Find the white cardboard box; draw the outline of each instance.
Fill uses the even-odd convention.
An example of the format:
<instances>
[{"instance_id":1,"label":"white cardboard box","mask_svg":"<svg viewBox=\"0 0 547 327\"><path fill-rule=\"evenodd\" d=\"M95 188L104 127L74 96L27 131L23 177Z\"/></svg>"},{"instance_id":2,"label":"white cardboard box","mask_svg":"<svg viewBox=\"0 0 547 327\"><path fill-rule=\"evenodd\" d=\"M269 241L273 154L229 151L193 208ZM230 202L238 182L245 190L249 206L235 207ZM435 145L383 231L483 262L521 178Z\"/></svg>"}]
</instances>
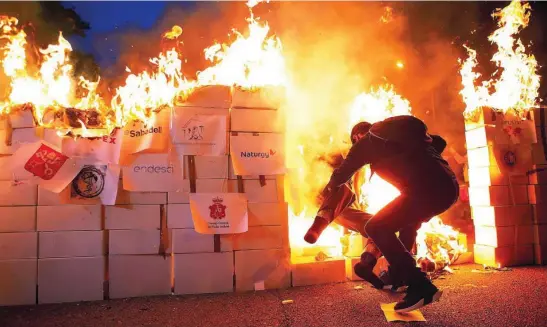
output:
<instances>
[{"instance_id":1,"label":"white cardboard box","mask_svg":"<svg viewBox=\"0 0 547 327\"><path fill-rule=\"evenodd\" d=\"M0 233L5 232L19 232L36 231L36 206L20 206L18 207L0 207Z\"/></svg>"},{"instance_id":2,"label":"white cardboard box","mask_svg":"<svg viewBox=\"0 0 547 327\"><path fill-rule=\"evenodd\" d=\"M39 258L57 258L80 257L92 257L104 255L104 231L59 231L55 232L39 232Z\"/></svg>"},{"instance_id":3,"label":"white cardboard box","mask_svg":"<svg viewBox=\"0 0 547 327\"><path fill-rule=\"evenodd\" d=\"M23 305L30 305L36 303L37 267L37 259L16 259L14 260L0 260L0 306Z\"/></svg>"},{"instance_id":4,"label":"white cardboard box","mask_svg":"<svg viewBox=\"0 0 547 327\"><path fill-rule=\"evenodd\" d=\"M105 257L102 256L98 257L74 258L38 259L38 303L58 303L65 302L94 301L103 299L103 288L105 273Z\"/></svg>"},{"instance_id":5,"label":"white cardboard box","mask_svg":"<svg viewBox=\"0 0 547 327\"><path fill-rule=\"evenodd\" d=\"M167 210L167 216L168 228L177 229L193 229L194 227L189 204L169 204Z\"/></svg>"},{"instance_id":6,"label":"white cardboard box","mask_svg":"<svg viewBox=\"0 0 547 327\"><path fill-rule=\"evenodd\" d=\"M277 110L259 109L240 109L231 111L231 127L230 131L243 132L273 133L276 132L280 133L284 131L284 123L281 112Z\"/></svg>"},{"instance_id":7,"label":"white cardboard box","mask_svg":"<svg viewBox=\"0 0 547 327\"><path fill-rule=\"evenodd\" d=\"M261 108L278 109L285 100L285 89L281 86L264 86L252 91L233 88L232 105L233 108Z\"/></svg>"},{"instance_id":8,"label":"white cardboard box","mask_svg":"<svg viewBox=\"0 0 547 327\"><path fill-rule=\"evenodd\" d=\"M172 236L172 245L173 253L205 253L214 252L214 242L213 235L201 234L197 233L194 229L173 229L171 234Z\"/></svg>"},{"instance_id":9,"label":"white cardboard box","mask_svg":"<svg viewBox=\"0 0 547 327\"><path fill-rule=\"evenodd\" d=\"M255 289L255 283L260 283L264 282L265 289L273 289L286 288L290 286L290 260L287 251L276 249L272 250L261 250L235 251L235 258L236 291L251 291Z\"/></svg>"},{"instance_id":10,"label":"white cardboard box","mask_svg":"<svg viewBox=\"0 0 547 327\"><path fill-rule=\"evenodd\" d=\"M195 167L196 179L224 179L228 178L228 156L195 156ZM189 180L189 171L188 156L185 156L184 161L185 161L184 168L184 178Z\"/></svg>"},{"instance_id":11,"label":"white cardboard box","mask_svg":"<svg viewBox=\"0 0 547 327\"><path fill-rule=\"evenodd\" d=\"M109 255L148 254L156 254L159 252L160 240L160 230L113 230L109 231Z\"/></svg>"},{"instance_id":12,"label":"white cardboard box","mask_svg":"<svg viewBox=\"0 0 547 327\"><path fill-rule=\"evenodd\" d=\"M37 204L37 186L25 183L17 185L13 185L12 182L6 181L0 181L0 206L31 206Z\"/></svg>"},{"instance_id":13,"label":"white cardboard box","mask_svg":"<svg viewBox=\"0 0 547 327\"><path fill-rule=\"evenodd\" d=\"M171 258L158 255L115 255L109 257L109 294L112 299L117 298L136 297L171 294Z\"/></svg>"},{"instance_id":14,"label":"white cardboard box","mask_svg":"<svg viewBox=\"0 0 547 327\"><path fill-rule=\"evenodd\" d=\"M37 258L37 232L22 232L20 233L0 233L0 260L19 259L32 259Z\"/></svg>"},{"instance_id":15,"label":"white cardboard box","mask_svg":"<svg viewBox=\"0 0 547 327\"><path fill-rule=\"evenodd\" d=\"M234 259L232 251L224 253L210 253L188 254L177 254L174 256L175 294L193 294L214 293L233 292Z\"/></svg>"},{"instance_id":16,"label":"white cardboard box","mask_svg":"<svg viewBox=\"0 0 547 327\"><path fill-rule=\"evenodd\" d=\"M106 229L112 230L117 229L159 229L160 225L161 209L160 205L122 205L118 206L105 206L105 223Z\"/></svg>"},{"instance_id":17,"label":"white cardboard box","mask_svg":"<svg viewBox=\"0 0 547 327\"><path fill-rule=\"evenodd\" d=\"M232 100L231 88L229 86L215 85L207 85L198 88L194 91L192 93L185 102L181 103L177 103L178 106L187 107L219 108L230 108Z\"/></svg>"},{"instance_id":18,"label":"white cardboard box","mask_svg":"<svg viewBox=\"0 0 547 327\"><path fill-rule=\"evenodd\" d=\"M101 205L71 205L69 206L37 206L37 227L39 231L70 231L101 230Z\"/></svg>"}]
</instances>

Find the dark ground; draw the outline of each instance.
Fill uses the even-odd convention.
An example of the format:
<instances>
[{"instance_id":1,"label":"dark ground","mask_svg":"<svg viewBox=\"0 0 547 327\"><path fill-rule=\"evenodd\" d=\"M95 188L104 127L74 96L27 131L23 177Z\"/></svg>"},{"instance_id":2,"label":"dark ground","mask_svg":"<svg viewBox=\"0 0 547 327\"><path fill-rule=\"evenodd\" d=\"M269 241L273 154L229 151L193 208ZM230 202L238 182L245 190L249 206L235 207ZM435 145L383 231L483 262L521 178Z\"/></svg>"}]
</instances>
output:
<instances>
[{"instance_id":1,"label":"dark ground","mask_svg":"<svg viewBox=\"0 0 547 327\"><path fill-rule=\"evenodd\" d=\"M220 326L224 327L263 326L307 326L342 326L346 327L402 325L401 321L388 324L380 308L380 302L392 302L396 299L385 293L366 287L362 289L353 288L363 283L349 282L348 283L302 287L278 291L265 291L254 293L190 296L170 296L107 301L73 304L48 305L24 307L0 308L0 327L25 326L68 326L73 327L94 326L156 326L160 327L181 326ZM421 310L428 322L411 323L415 325L440 326L547 326L547 267L524 267L502 272L476 273L472 269L483 269L477 265L455 266L455 273L435 282L446 291L439 302ZM281 304L286 299L294 300L293 304Z\"/></svg>"}]
</instances>

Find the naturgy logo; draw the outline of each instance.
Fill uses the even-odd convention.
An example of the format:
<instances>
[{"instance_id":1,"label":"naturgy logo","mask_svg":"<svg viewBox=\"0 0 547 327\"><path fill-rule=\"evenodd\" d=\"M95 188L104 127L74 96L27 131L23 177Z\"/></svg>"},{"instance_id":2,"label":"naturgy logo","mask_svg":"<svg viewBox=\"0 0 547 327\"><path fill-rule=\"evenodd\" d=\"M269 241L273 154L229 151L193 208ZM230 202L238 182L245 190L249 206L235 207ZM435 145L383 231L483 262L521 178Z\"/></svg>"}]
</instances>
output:
<instances>
[{"instance_id":1,"label":"naturgy logo","mask_svg":"<svg viewBox=\"0 0 547 327\"><path fill-rule=\"evenodd\" d=\"M254 152L244 151L240 153L240 156L244 158L260 158L267 159L271 157L269 156L274 156L276 153L277 152L271 149L270 148L269 152Z\"/></svg>"},{"instance_id":2,"label":"naturgy logo","mask_svg":"<svg viewBox=\"0 0 547 327\"><path fill-rule=\"evenodd\" d=\"M161 126L159 127L152 127L148 129L135 130L125 131L125 134L130 136L131 137L138 137L143 136L149 134L158 134L162 133L162 128Z\"/></svg>"}]
</instances>

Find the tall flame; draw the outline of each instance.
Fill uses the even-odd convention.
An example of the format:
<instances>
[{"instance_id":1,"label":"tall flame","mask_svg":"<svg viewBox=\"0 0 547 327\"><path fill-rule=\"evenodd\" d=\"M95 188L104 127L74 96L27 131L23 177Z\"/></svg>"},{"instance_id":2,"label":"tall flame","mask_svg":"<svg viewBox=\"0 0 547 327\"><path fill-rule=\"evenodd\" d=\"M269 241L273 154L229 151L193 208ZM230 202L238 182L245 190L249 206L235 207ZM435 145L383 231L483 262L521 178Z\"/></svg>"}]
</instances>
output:
<instances>
[{"instance_id":1,"label":"tall flame","mask_svg":"<svg viewBox=\"0 0 547 327\"><path fill-rule=\"evenodd\" d=\"M485 106L506 112L511 109L521 114L537 105L538 92L540 84L540 77L537 73L538 65L534 56L526 53L526 48L520 39L515 39L515 35L528 25L532 9L528 3L514 0L507 7L495 11L492 16L497 20L498 29L489 36L488 40L496 45L498 50L494 55L492 60L501 72L498 77L483 81L480 86L476 86L478 79L481 75L475 71L477 64L476 51L466 46L468 57L463 63L460 71L463 88L460 93L466 105L465 114L469 115L479 108Z\"/></svg>"}]
</instances>

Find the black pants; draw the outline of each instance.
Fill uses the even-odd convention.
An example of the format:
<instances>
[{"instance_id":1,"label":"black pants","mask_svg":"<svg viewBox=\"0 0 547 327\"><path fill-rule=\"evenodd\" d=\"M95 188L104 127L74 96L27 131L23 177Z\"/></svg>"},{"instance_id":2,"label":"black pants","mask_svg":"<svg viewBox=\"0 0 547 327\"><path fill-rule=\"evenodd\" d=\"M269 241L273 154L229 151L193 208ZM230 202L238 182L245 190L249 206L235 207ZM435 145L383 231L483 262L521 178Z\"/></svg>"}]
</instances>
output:
<instances>
[{"instance_id":1,"label":"black pants","mask_svg":"<svg viewBox=\"0 0 547 327\"><path fill-rule=\"evenodd\" d=\"M404 192L374 215L365 226L365 230L383 254L398 279L403 281L410 285L427 282L425 274L416 266L416 262L403 243L397 238L395 233L420 224L445 211L458 199L459 187L455 179L444 178L430 184L426 191L414 192Z\"/></svg>"},{"instance_id":2,"label":"black pants","mask_svg":"<svg viewBox=\"0 0 547 327\"><path fill-rule=\"evenodd\" d=\"M371 219L373 215L354 208L348 207L341 212L335 219L334 222L350 230L360 233L363 237L367 238L367 243L364 251L373 254L378 260L382 255L379 249L375 246L373 241L370 238L365 231L365 226ZM399 231L399 239L404 246L410 252L414 246L417 234L420 224L416 224L406 226Z\"/></svg>"}]
</instances>

